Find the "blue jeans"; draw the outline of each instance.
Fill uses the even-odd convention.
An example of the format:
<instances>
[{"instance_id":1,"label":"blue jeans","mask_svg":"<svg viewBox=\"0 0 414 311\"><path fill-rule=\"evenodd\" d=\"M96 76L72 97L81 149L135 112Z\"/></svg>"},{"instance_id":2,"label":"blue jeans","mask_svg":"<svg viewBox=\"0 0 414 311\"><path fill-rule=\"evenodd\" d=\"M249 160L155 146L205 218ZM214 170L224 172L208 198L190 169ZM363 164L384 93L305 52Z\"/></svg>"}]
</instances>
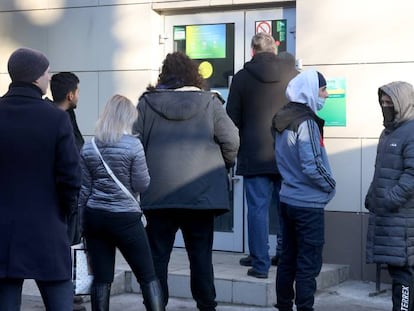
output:
<instances>
[{"instance_id":1,"label":"blue jeans","mask_svg":"<svg viewBox=\"0 0 414 311\"><path fill-rule=\"evenodd\" d=\"M63 281L36 281L38 287L42 297L46 310L47 311L73 311L73 285L71 280L65 280ZM0 310L5 311L19 311L21 307L21 297L22 293L23 279L9 279L0 279Z\"/></svg>"},{"instance_id":2,"label":"blue jeans","mask_svg":"<svg viewBox=\"0 0 414 311\"><path fill-rule=\"evenodd\" d=\"M257 271L261 273L267 273L270 267L269 246L268 240L269 230L269 209L273 201L276 202L277 215L279 215L279 193L281 181L279 177L268 175L256 175L258 176L244 177L244 181L248 212L247 221L248 219L248 240L250 255L252 258L252 267ZM279 248L282 244L282 234L279 224L277 227L277 240L278 247L277 252L281 251ZM276 218L279 220L280 216Z\"/></svg>"},{"instance_id":3,"label":"blue jeans","mask_svg":"<svg viewBox=\"0 0 414 311\"><path fill-rule=\"evenodd\" d=\"M319 208L309 208L292 206L282 202L280 206L281 208L281 223L283 234L282 254L277 269L276 284L277 308L281 311L292 311L294 299L298 311L313 311L314 295L316 291L316 278L319 274L322 266L322 253L324 241L324 210Z\"/></svg>"}]
</instances>

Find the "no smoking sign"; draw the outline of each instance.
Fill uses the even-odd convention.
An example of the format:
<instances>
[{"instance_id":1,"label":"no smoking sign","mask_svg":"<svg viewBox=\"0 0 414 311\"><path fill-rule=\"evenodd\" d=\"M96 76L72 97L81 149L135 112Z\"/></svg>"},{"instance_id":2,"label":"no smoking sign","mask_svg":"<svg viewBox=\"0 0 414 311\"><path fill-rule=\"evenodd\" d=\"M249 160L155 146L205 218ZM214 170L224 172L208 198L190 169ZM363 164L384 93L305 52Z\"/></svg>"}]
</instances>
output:
<instances>
[{"instance_id":1,"label":"no smoking sign","mask_svg":"<svg viewBox=\"0 0 414 311\"><path fill-rule=\"evenodd\" d=\"M272 34L272 22L270 21L256 21L256 34L259 33L265 33Z\"/></svg>"}]
</instances>

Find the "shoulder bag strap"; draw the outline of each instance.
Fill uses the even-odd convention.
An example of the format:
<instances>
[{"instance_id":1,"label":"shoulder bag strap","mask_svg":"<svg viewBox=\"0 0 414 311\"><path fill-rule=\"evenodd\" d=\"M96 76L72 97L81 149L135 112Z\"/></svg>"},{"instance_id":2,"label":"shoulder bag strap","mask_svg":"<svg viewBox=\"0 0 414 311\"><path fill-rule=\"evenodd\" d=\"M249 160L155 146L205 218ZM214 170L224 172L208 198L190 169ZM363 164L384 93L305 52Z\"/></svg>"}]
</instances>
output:
<instances>
[{"instance_id":1,"label":"shoulder bag strap","mask_svg":"<svg viewBox=\"0 0 414 311\"><path fill-rule=\"evenodd\" d=\"M137 203L139 211L142 213L139 203L137 200L130 192L119 180L104 160L95 142L95 140L96 139L92 138L91 142L96 152L100 158L104 166L108 173L111 177L121 189L124 193Z\"/></svg>"}]
</instances>

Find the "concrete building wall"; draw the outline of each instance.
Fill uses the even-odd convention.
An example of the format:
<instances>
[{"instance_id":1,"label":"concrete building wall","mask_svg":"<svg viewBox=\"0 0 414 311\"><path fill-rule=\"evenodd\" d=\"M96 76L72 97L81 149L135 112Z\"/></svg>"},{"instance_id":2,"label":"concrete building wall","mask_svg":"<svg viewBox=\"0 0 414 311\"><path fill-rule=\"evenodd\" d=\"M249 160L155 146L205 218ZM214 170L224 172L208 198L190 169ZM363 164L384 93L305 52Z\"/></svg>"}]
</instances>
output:
<instances>
[{"instance_id":1,"label":"concrete building wall","mask_svg":"<svg viewBox=\"0 0 414 311\"><path fill-rule=\"evenodd\" d=\"M43 51L49 58L52 72L65 71L74 71L80 77L80 104L77 110L78 120L82 133L93 136L94 126L99 114L109 97L116 93L120 93L130 98L133 102L137 102L138 96L142 93L149 82L156 80L163 55L158 43L158 36L163 25L161 16L151 9L151 2L128 1L131 4L114 5L117 1L80 1L50 0L46 1L9 0L0 2L0 93L4 94L10 82L7 72L7 60L12 51L21 46L26 46Z\"/></svg>"},{"instance_id":2,"label":"concrete building wall","mask_svg":"<svg viewBox=\"0 0 414 311\"><path fill-rule=\"evenodd\" d=\"M395 0L391 2L344 0L299 0L293 1L239 0L137 1L127 0L2 0L0 6L0 93L4 94L10 81L7 72L7 60L11 52L18 47L27 46L41 50L47 54L51 62L51 71L73 71L80 76L80 103L77 113L81 131L87 136L93 135L94 125L100 111L110 96L120 92L135 102L148 84L156 80L165 51L159 37L164 31L164 16L186 12L212 12L296 5L296 57L301 61L303 69L314 68L321 71L328 78L344 78L346 82L346 115L347 123L345 127L326 127L325 132L325 141L338 187L337 195L327 208L325 262L351 264L351 277L356 278L373 279L373 267L364 265L364 253L367 212L363 206L364 197L372 176L377 140L382 128L382 119L377 96L377 87L394 80L405 80L414 84L414 58L411 31L414 27L412 16L414 4L411 0Z\"/></svg>"}]
</instances>

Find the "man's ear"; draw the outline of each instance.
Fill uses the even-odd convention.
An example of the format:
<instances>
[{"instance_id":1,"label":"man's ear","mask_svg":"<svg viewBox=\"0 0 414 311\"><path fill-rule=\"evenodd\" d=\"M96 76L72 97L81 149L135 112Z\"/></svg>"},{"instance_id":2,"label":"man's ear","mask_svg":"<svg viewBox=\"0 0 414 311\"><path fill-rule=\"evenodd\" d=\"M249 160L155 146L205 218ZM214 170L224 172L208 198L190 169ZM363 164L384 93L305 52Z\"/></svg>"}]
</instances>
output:
<instances>
[{"instance_id":1,"label":"man's ear","mask_svg":"<svg viewBox=\"0 0 414 311\"><path fill-rule=\"evenodd\" d=\"M37 86L39 86L39 79L36 80L31 83Z\"/></svg>"},{"instance_id":2,"label":"man's ear","mask_svg":"<svg viewBox=\"0 0 414 311\"><path fill-rule=\"evenodd\" d=\"M66 97L68 101L72 101L74 97L74 93L71 91L69 92L68 92Z\"/></svg>"}]
</instances>

